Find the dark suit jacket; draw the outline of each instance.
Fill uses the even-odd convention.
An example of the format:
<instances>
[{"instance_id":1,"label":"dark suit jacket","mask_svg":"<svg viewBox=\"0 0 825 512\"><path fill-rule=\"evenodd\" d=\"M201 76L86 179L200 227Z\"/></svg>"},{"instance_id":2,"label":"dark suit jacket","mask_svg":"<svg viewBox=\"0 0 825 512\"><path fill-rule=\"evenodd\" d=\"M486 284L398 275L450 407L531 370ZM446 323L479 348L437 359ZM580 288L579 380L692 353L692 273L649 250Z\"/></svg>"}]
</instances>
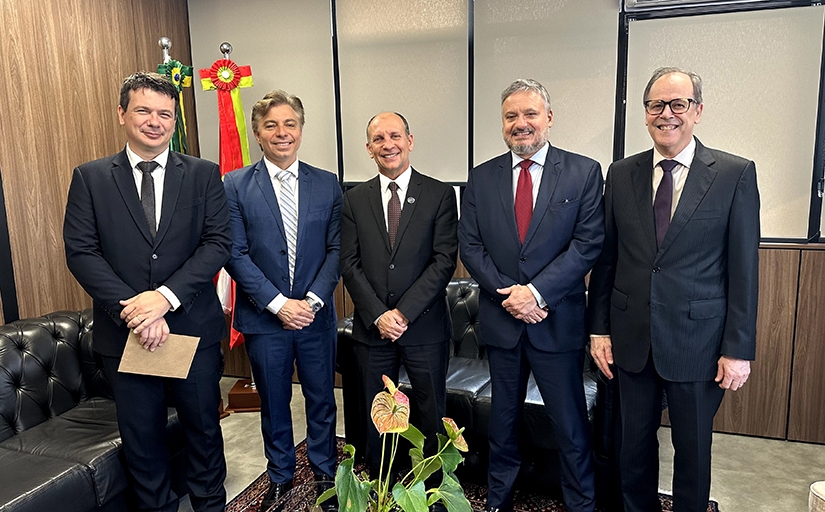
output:
<instances>
[{"instance_id":1,"label":"dark suit jacket","mask_svg":"<svg viewBox=\"0 0 825 512\"><path fill-rule=\"evenodd\" d=\"M443 342L451 337L451 324L445 290L455 270L457 254L456 224L457 212L455 193L452 187L410 169L412 173L398 228L395 247L391 251L383 210L379 178L374 178L353 188L345 194L341 228L341 262L344 282L355 306L353 336L359 341L375 345L385 344L373 322L388 309L398 308L410 322L407 330L396 342L402 345L418 345Z\"/></svg>"},{"instance_id":2,"label":"dark suit jacket","mask_svg":"<svg viewBox=\"0 0 825 512\"><path fill-rule=\"evenodd\" d=\"M270 177L263 159L254 164L227 174L224 179L229 207L233 241L232 255L226 269L238 284L238 291L235 309L234 326L239 332L261 334L283 332L283 325L276 315L264 312L267 305L281 292L285 297L301 300L311 291L324 301L325 307L318 312L315 321L302 331L310 332L328 329L336 323L333 293L340 279L339 255L342 194L336 175L299 161L298 229L294 283L290 292L287 244L282 217Z\"/></svg>"},{"instance_id":3,"label":"dark suit jacket","mask_svg":"<svg viewBox=\"0 0 825 512\"><path fill-rule=\"evenodd\" d=\"M201 336L200 349L218 343L226 333L223 314L212 280L229 257L231 242L228 211L218 166L213 163L170 151L165 176L161 217L156 237L153 242L141 205L130 165L125 150L112 156L84 164L75 169L70 187L64 225L64 239L68 268L94 301L95 349L105 355L119 357L122 353L129 330L119 316L122 309L119 301L165 284L181 301L181 307L164 315L171 333Z\"/></svg>"},{"instance_id":4,"label":"dark suit jacket","mask_svg":"<svg viewBox=\"0 0 825 512\"><path fill-rule=\"evenodd\" d=\"M651 350L657 371L663 378L673 381L698 381L714 379L720 354L748 360L755 357L755 329L757 312L759 223L759 200L754 163L733 155L707 148L697 141L696 153L688 174L682 194L661 247L657 250L652 199L653 151L649 150L614 163L609 170L605 192L606 218L606 239L603 253L592 274L590 282L590 333L611 335L615 364L629 372L642 371Z\"/></svg>"},{"instance_id":5,"label":"dark suit jacket","mask_svg":"<svg viewBox=\"0 0 825 512\"><path fill-rule=\"evenodd\" d=\"M585 276L598 257L604 236L602 190L603 180L599 163L591 159L556 148L551 145L548 150L541 182L530 225L523 246L518 237L514 209L514 194L512 182L512 156L509 152L479 165L471 171L463 199L459 230L461 259L481 288L479 310L481 336L488 344L505 349L515 347L525 327L532 345L546 351L569 351L583 348L587 340L585 322ZM496 292L497 288L532 283L548 304L550 315L539 324L528 324L516 319L500 305L505 297Z\"/></svg>"}]
</instances>

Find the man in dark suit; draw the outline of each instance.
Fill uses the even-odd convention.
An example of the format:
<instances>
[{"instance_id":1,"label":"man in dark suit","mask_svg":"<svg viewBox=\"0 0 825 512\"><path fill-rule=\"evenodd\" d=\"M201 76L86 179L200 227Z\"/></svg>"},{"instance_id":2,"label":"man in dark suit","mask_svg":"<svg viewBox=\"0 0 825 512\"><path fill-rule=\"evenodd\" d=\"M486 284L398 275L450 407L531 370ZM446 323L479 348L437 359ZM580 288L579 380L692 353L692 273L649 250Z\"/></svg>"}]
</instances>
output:
<instances>
[{"instance_id":1,"label":"man in dark suit","mask_svg":"<svg viewBox=\"0 0 825 512\"><path fill-rule=\"evenodd\" d=\"M374 395L383 389L382 374L397 382L401 363L405 366L412 387L411 410L418 426L426 437L425 452L429 455L436 453L438 445L436 434L443 430L441 419L446 413L446 378L449 343L452 331L445 289L455 270L457 254L456 224L458 211L453 187L421 174L410 166L409 156L415 142L406 119L397 113L385 112L373 117L367 125L367 151L378 167L378 176L348 191L345 195L342 218L341 263L345 285L354 302L353 337L359 341L355 349L358 369L364 392L365 410L369 412ZM372 474L377 477L381 459L381 443L377 432L370 423L367 436L367 462Z\"/></svg>"},{"instance_id":2,"label":"man in dark suit","mask_svg":"<svg viewBox=\"0 0 825 512\"><path fill-rule=\"evenodd\" d=\"M490 448L487 511L505 511L511 508L513 486L520 467L518 428L529 376L532 371L559 441L564 501L569 511L593 511L594 487L582 370L586 339L584 278L598 256L603 239L602 174L597 161L553 147L547 140L553 117L547 90L536 80L517 80L502 92L502 134L511 151L473 168L463 198L459 232L461 259L480 287L479 313L481 338L487 343L492 385L492 407L489 431Z\"/></svg>"},{"instance_id":3,"label":"man in dark suit","mask_svg":"<svg viewBox=\"0 0 825 512\"><path fill-rule=\"evenodd\" d=\"M94 301L94 348L103 358L105 374L112 387L135 508L142 511L177 511L178 498L170 487L171 476L166 438L167 412L164 389L169 388L187 439L187 479L194 511L222 511L226 500L223 484L226 474L222 435L218 417L220 341L226 334L224 317L212 280L229 257L231 245L228 210L218 168L216 164L169 151L169 142L174 132L177 92L173 83L154 73L135 73L123 82L117 116L129 140L123 152L75 168L67 202L63 233L68 267ZM144 348L152 351L166 342L169 332L201 337L187 379L171 379L117 372L130 328L139 334Z\"/></svg>"},{"instance_id":4,"label":"man in dark suit","mask_svg":"<svg viewBox=\"0 0 825 512\"><path fill-rule=\"evenodd\" d=\"M335 438L336 408L334 393L334 365L337 334L333 292L340 278L339 248L342 193L336 176L298 160L297 155L302 139L304 108L298 97L279 90L268 94L253 106L251 127L264 154L259 162L226 175L225 182L233 239L233 251L227 269L238 285L234 325L244 336L253 374L261 400L262 427L270 486L261 508L265 510L291 488L296 463L291 419L292 373L295 364L306 402L308 459L317 481L331 481L335 473L337 450Z\"/></svg>"},{"instance_id":5,"label":"man in dark suit","mask_svg":"<svg viewBox=\"0 0 825 512\"><path fill-rule=\"evenodd\" d=\"M759 224L759 201L754 162L704 147L693 135L694 125L700 121L703 108L700 76L677 68L656 69L643 94L647 125L654 148L616 162L609 169L605 191L606 235L604 251L590 278L590 314L591 352L600 369L612 379L614 359L617 368L622 420L621 479L626 512L661 510L657 496L659 460L657 434L661 416L661 392L666 394L675 454L673 476L674 510L699 512L707 509L710 483L712 421L726 389L737 390L746 382L754 356L757 307Z\"/></svg>"}]
</instances>

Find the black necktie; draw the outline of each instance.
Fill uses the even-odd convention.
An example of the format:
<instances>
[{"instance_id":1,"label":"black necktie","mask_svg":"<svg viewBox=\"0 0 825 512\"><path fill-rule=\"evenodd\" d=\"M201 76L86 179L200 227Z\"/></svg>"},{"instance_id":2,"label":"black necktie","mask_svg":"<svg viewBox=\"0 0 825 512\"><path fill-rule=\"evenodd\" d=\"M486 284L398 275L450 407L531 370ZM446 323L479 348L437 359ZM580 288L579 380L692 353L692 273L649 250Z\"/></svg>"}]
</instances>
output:
<instances>
[{"instance_id":1,"label":"black necktie","mask_svg":"<svg viewBox=\"0 0 825 512\"><path fill-rule=\"evenodd\" d=\"M657 189L654 201L654 212L657 242L657 247L660 247L668 229L671 218L673 191L673 180L672 171L679 163L674 160L662 160L659 165L663 171L662 179Z\"/></svg>"},{"instance_id":2,"label":"black necktie","mask_svg":"<svg viewBox=\"0 0 825 512\"><path fill-rule=\"evenodd\" d=\"M388 232L391 250L394 247L401 214L401 206L399 197L397 193L398 186L396 182L393 181L389 183L389 188L391 192L391 197L388 202L387 208L388 222Z\"/></svg>"},{"instance_id":3,"label":"black necktie","mask_svg":"<svg viewBox=\"0 0 825 512\"><path fill-rule=\"evenodd\" d=\"M151 173L160 165L154 161L142 161L137 164L138 169L142 171L141 196L141 204L146 219L149 226L150 232L153 238L156 236L156 229L155 200L154 181Z\"/></svg>"}]
</instances>

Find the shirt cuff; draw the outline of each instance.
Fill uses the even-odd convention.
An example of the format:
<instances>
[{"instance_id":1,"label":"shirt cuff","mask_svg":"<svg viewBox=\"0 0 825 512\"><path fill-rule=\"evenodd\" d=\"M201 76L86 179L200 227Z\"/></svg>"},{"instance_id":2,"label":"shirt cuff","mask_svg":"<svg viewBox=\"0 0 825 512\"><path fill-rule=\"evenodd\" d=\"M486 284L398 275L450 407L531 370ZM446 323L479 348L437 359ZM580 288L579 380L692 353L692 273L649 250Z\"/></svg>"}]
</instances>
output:
<instances>
[{"instance_id":1,"label":"shirt cuff","mask_svg":"<svg viewBox=\"0 0 825 512\"><path fill-rule=\"evenodd\" d=\"M285 295L279 293L266 307L266 309L276 315L277 315L282 308L286 303L288 299Z\"/></svg>"},{"instance_id":2,"label":"shirt cuff","mask_svg":"<svg viewBox=\"0 0 825 512\"><path fill-rule=\"evenodd\" d=\"M321 307L324 307L325 305L324 301L320 299L317 295L310 291L308 291L305 295L311 298L315 301L319 303L320 303Z\"/></svg>"},{"instance_id":3,"label":"shirt cuff","mask_svg":"<svg viewBox=\"0 0 825 512\"><path fill-rule=\"evenodd\" d=\"M174 312L181 304L180 300L176 296L167 286L163 285L155 289L164 296L171 306L170 310Z\"/></svg>"},{"instance_id":4,"label":"shirt cuff","mask_svg":"<svg viewBox=\"0 0 825 512\"><path fill-rule=\"evenodd\" d=\"M610 339L610 335L600 334L590 334L590 338L592 339L594 338L601 337Z\"/></svg>"},{"instance_id":5,"label":"shirt cuff","mask_svg":"<svg viewBox=\"0 0 825 512\"><path fill-rule=\"evenodd\" d=\"M533 295L537 302L538 308L543 308L547 306L546 302L536 288L531 284L533 283L529 283L525 286L527 286Z\"/></svg>"}]
</instances>

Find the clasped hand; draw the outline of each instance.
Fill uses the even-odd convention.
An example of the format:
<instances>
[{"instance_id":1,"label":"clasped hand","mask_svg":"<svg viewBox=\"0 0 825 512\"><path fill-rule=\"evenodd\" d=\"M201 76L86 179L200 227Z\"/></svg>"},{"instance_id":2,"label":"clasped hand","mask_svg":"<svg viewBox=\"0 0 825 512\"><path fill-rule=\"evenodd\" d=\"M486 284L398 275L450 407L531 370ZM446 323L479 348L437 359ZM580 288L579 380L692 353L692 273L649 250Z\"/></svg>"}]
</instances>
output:
<instances>
[{"instance_id":1,"label":"clasped hand","mask_svg":"<svg viewBox=\"0 0 825 512\"><path fill-rule=\"evenodd\" d=\"M394 342L403 335L407 329L409 322L405 315L397 309L387 311L380 316L376 324L382 339L389 339Z\"/></svg>"},{"instance_id":2,"label":"clasped hand","mask_svg":"<svg viewBox=\"0 0 825 512\"><path fill-rule=\"evenodd\" d=\"M538 306L536 299L529 287L521 285L513 285L506 288L501 288L496 290L499 294L509 296L501 304L513 317L526 323L535 324L540 322L547 317L548 312Z\"/></svg>"},{"instance_id":3,"label":"clasped hand","mask_svg":"<svg viewBox=\"0 0 825 512\"><path fill-rule=\"evenodd\" d=\"M149 290L119 302L124 307L120 314L120 318L127 322L127 327L140 335L141 343L145 349L152 351L166 343L170 330L163 316L171 309L171 305L161 293L155 290Z\"/></svg>"},{"instance_id":4,"label":"clasped hand","mask_svg":"<svg viewBox=\"0 0 825 512\"><path fill-rule=\"evenodd\" d=\"M314 320L315 316L310 305L305 300L287 299L286 303L283 305L276 316L282 321L283 325L286 330L300 330L310 325Z\"/></svg>"}]
</instances>

